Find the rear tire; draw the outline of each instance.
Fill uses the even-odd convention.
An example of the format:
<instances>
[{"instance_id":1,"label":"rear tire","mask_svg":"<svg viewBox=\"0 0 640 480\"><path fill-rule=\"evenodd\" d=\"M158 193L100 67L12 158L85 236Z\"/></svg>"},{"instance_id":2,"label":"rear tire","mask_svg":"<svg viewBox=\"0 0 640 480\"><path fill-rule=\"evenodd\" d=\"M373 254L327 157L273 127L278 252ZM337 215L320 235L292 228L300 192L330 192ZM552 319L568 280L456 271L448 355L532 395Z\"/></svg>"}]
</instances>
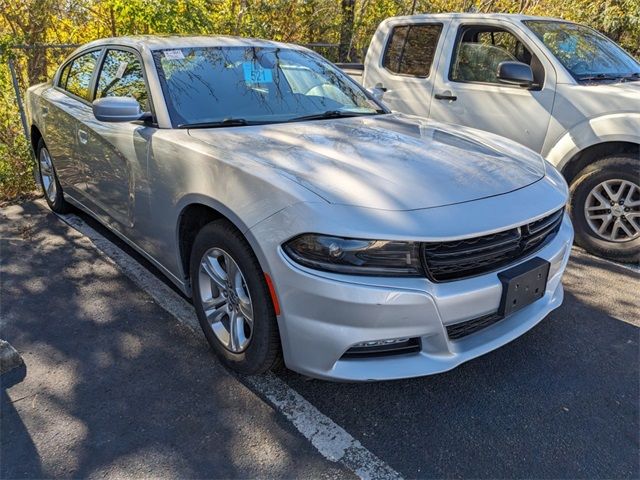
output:
<instances>
[{"instance_id":1,"label":"rear tire","mask_svg":"<svg viewBox=\"0 0 640 480\"><path fill-rule=\"evenodd\" d=\"M38 142L36 151L38 162L38 170L44 197L50 209L56 213L63 214L68 213L72 207L65 200L62 188L58 179L52 158L42 138Z\"/></svg>"},{"instance_id":2,"label":"rear tire","mask_svg":"<svg viewBox=\"0 0 640 480\"><path fill-rule=\"evenodd\" d=\"M632 155L616 154L593 163L581 171L571 185L570 211L575 230L575 243L589 252L607 259L624 262L640 262L640 159Z\"/></svg>"},{"instance_id":3,"label":"rear tire","mask_svg":"<svg viewBox=\"0 0 640 480\"><path fill-rule=\"evenodd\" d=\"M231 369L243 374L256 374L268 371L280 363L281 353L280 339L275 312L264 274L249 244L239 231L226 220L216 220L203 227L197 235L192 250L190 261L190 275L195 309L205 336L211 347L223 363Z\"/></svg>"}]
</instances>

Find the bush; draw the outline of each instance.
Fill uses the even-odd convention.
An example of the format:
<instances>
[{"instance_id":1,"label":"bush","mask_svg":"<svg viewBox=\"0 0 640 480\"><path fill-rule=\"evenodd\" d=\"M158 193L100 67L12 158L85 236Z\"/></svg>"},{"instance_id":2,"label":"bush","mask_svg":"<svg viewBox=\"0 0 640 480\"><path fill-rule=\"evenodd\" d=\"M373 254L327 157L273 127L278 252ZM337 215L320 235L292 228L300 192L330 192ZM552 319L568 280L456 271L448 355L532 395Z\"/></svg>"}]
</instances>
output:
<instances>
[{"instance_id":1,"label":"bush","mask_svg":"<svg viewBox=\"0 0 640 480\"><path fill-rule=\"evenodd\" d=\"M27 141L22 134L14 136L9 142L3 140L0 144L0 205L34 193L35 189L35 184L33 174L33 161L29 149L30 148Z\"/></svg>"},{"instance_id":2,"label":"bush","mask_svg":"<svg viewBox=\"0 0 640 480\"><path fill-rule=\"evenodd\" d=\"M0 204L31 194L35 189L35 183L33 177L33 162L28 142L23 133L13 88L9 72L6 63L0 69Z\"/></svg>"}]
</instances>

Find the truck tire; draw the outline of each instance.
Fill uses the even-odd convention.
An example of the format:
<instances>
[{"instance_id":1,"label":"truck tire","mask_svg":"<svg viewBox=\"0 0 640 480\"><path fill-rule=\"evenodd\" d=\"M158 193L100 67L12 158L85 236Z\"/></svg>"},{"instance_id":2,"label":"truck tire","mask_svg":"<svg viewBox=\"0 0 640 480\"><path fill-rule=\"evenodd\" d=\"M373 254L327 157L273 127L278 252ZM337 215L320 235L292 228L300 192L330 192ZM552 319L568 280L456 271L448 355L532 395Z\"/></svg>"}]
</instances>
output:
<instances>
[{"instance_id":1,"label":"truck tire","mask_svg":"<svg viewBox=\"0 0 640 480\"><path fill-rule=\"evenodd\" d=\"M575 231L575 243L591 253L612 260L626 262L640 262L640 159L632 154L615 154L601 159L589 165L577 175L570 188L570 211Z\"/></svg>"}]
</instances>

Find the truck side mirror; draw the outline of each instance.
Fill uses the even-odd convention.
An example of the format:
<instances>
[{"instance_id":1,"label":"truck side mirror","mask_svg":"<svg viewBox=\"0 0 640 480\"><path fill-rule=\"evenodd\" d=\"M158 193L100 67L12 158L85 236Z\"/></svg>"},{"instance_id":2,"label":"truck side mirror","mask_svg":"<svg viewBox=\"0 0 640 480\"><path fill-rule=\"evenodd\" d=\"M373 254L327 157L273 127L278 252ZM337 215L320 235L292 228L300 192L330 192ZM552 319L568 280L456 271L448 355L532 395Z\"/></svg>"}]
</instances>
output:
<instances>
[{"instance_id":1,"label":"truck side mirror","mask_svg":"<svg viewBox=\"0 0 640 480\"><path fill-rule=\"evenodd\" d=\"M531 87L534 82L533 73L531 67L524 63L516 61L503 61L498 66L497 79L503 83L513 85L518 85L522 87Z\"/></svg>"},{"instance_id":2,"label":"truck side mirror","mask_svg":"<svg viewBox=\"0 0 640 480\"><path fill-rule=\"evenodd\" d=\"M105 122L129 122L143 119L145 115L139 103L136 99L128 97L103 97L94 101L92 105L93 113L97 120Z\"/></svg>"},{"instance_id":3,"label":"truck side mirror","mask_svg":"<svg viewBox=\"0 0 640 480\"><path fill-rule=\"evenodd\" d=\"M384 94L387 90L386 86L385 88L381 83L377 83L373 88L369 88L368 91L377 101L382 101L383 99Z\"/></svg>"}]
</instances>

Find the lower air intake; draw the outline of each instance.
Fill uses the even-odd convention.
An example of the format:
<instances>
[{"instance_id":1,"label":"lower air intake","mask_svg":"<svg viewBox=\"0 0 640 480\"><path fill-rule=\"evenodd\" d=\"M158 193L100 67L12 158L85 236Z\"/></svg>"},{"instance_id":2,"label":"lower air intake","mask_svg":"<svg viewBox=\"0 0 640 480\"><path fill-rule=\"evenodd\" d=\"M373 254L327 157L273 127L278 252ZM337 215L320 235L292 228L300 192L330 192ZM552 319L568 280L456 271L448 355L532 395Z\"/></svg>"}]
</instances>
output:
<instances>
[{"instance_id":1,"label":"lower air intake","mask_svg":"<svg viewBox=\"0 0 640 480\"><path fill-rule=\"evenodd\" d=\"M496 313L494 313L466 321L451 325L446 326L447 333L450 340L458 340L479 331L492 325L503 319L504 317Z\"/></svg>"}]
</instances>

